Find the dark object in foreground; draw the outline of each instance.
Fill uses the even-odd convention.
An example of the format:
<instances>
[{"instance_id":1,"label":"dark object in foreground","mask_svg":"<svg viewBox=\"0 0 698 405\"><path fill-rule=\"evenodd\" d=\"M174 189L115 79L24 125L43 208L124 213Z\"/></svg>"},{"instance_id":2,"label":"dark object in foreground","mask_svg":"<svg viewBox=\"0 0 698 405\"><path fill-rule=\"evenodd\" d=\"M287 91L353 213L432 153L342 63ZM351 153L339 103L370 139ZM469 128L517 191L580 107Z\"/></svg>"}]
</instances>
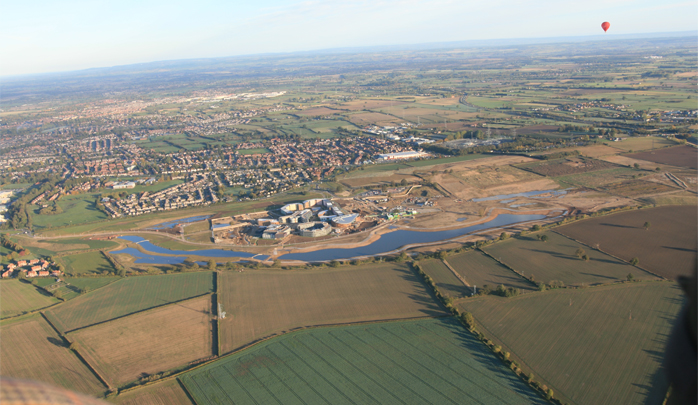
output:
<instances>
[{"instance_id":1,"label":"dark object in foreground","mask_svg":"<svg viewBox=\"0 0 698 405\"><path fill-rule=\"evenodd\" d=\"M680 314L667 344L664 365L671 387L671 392L667 402L668 405L679 404L694 404L698 403L697 393L698 389L698 376L697 371L698 367L697 332L698 313L697 302L697 288L698 278L695 273L691 278L679 277L679 283L687 296L688 300Z\"/></svg>"}]
</instances>

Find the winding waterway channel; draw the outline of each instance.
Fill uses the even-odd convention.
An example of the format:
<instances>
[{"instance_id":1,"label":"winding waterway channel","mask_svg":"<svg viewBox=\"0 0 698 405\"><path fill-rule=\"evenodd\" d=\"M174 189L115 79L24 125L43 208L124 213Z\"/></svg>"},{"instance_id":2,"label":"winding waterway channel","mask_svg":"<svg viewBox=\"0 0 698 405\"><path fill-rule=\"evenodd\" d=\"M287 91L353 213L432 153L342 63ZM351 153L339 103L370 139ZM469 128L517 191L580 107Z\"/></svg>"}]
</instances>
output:
<instances>
[{"instance_id":1,"label":"winding waterway channel","mask_svg":"<svg viewBox=\"0 0 698 405\"><path fill-rule=\"evenodd\" d=\"M490 221L466 227L446 230L432 231L397 230L383 234L376 240L368 245L351 248L331 248L299 253L290 253L277 257L281 260L295 260L311 262L336 260L367 256L372 256L387 253L408 245L430 243L446 240L481 231L530 221L541 220L547 216L539 214L501 214ZM172 250L155 245L143 238L136 236L120 236L120 238L137 244L145 253L133 247L111 252L113 254L129 254L136 258L136 263L153 264L174 264L181 263L186 257L193 256L216 258L252 258L265 261L269 256L246 252L218 249L190 250Z\"/></svg>"}]
</instances>

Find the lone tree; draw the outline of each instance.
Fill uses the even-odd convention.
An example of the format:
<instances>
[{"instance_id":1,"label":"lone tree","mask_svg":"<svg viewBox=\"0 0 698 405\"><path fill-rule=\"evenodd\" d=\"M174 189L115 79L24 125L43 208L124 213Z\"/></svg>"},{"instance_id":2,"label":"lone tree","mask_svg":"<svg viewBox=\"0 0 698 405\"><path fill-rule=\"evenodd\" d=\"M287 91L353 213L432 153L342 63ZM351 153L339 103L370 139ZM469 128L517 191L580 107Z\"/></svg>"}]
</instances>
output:
<instances>
[{"instance_id":1,"label":"lone tree","mask_svg":"<svg viewBox=\"0 0 698 405\"><path fill-rule=\"evenodd\" d=\"M631 265L635 266L639 264L639 259L637 257L633 257L630 262Z\"/></svg>"},{"instance_id":2,"label":"lone tree","mask_svg":"<svg viewBox=\"0 0 698 405\"><path fill-rule=\"evenodd\" d=\"M586 252L581 247L576 250L575 255L580 259L582 259L584 255L585 257Z\"/></svg>"},{"instance_id":3,"label":"lone tree","mask_svg":"<svg viewBox=\"0 0 698 405\"><path fill-rule=\"evenodd\" d=\"M499 240L504 240L508 238L509 236L506 232L502 232L500 235Z\"/></svg>"},{"instance_id":4,"label":"lone tree","mask_svg":"<svg viewBox=\"0 0 698 405\"><path fill-rule=\"evenodd\" d=\"M634 277L632 273L629 273L627 276L627 280L630 282L634 281Z\"/></svg>"},{"instance_id":5,"label":"lone tree","mask_svg":"<svg viewBox=\"0 0 698 405\"><path fill-rule=\"evenodd\" d=\"M650 228L651 224L648 220L647 222L644 223L643 226L645 229L646 230L648 230Z\"/></svg>"},{"instance_id":6,"label":"lone tree","mask_svg":"<svg viewBox=\"0 0 698 405\"><path fill-rule=\"evenodd\" d=\"M532 226L531 231L539 231L541 229L540 226L541 225L536 224Z\"/></svg>"},{"instance_id":7,"label":"lone tree","mask_svg":"<svg viewBox=\"0 0 698 405\"><path fill-rule=\"evenodd\" d=\"M541 241L543 242L547 242L548 238L549 239L547 235L542 235L540 238Z\"/></svg>"}]
</instances>

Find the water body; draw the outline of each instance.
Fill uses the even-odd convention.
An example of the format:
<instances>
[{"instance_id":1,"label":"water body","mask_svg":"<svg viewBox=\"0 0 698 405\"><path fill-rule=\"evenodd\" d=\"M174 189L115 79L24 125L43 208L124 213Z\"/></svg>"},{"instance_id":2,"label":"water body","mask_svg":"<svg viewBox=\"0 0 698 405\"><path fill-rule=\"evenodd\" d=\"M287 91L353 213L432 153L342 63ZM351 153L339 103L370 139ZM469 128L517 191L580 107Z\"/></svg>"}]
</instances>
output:
<instances>
[{"instance_id":1,"label":"water body","mask_svg":"<svg viewBox=\"0 0 698 405\"><path fill-rule=\"evenodd\" d=\"M537 196L543 194L549 193L553 196L558 196L566 194L569 189L557 190L552 189L548 190L539 190L519 193L502 195L490 196L492 197L477 198L472 200L473 202L492 201L500 200L509 199L516 197L530 197Z\"/></svg>"},{"instance_id":2,"label":"water body","mask_svg":"<svg viewBox=\"0 0 698 405\"><path fill-rule=\"evenodd\" d=\"M156 230L163 229L170 229L178 224L183 223L189 223L201 221L207 219L211 217L211 215L207 215L203 216L198 216L180 219L175 220L158 224L145 229L152 229Z\"/></svg>"},{"instance_id":3,"label":"water body","mask_svg":"<svg viewBox=\"0 0 698 405\"><path fill-rule=\"evenodd\" d=\"M213 257L230 257L251 258L255 258L259 260L265 260L269 256L254 254L256 253L243 252L219 249L189 250L176 250L164 248L153 244L144 238L136 236L121 236L118 238L139 244L139 246L147 252L151 252L166 255L192 256Z\"/></svg>"},{"instance_id":4,"label":"water body","mask_svg":"<svg viewBox=\"0 0 698 405\"><path fill-rule=\"evenodd\" d=\"M457 222L461 222L467 220L467 217L460 217L462 218L458 218L457 221Z\"/></svg>"},{"instance_id":5,"label":"water body","mask_svg":"<svg viewBox=\"0 0 698 405\"><path fill-rule=\"evenodd\" d=\"M546 215L527 215L501 214L491 221L463 228L440 231L427 232L404 230L399 230L381 235L379 239L366 246L346 249L338 248L324 249L311 252L285 254L278 258L282 260L296 260L312 262L317 261L326 261L351 258L361 256L369 256L389 252L409 244L435 242L453 238L486 229L505 226L528 221L544 219Z\"/></svg>"}]
</instances>

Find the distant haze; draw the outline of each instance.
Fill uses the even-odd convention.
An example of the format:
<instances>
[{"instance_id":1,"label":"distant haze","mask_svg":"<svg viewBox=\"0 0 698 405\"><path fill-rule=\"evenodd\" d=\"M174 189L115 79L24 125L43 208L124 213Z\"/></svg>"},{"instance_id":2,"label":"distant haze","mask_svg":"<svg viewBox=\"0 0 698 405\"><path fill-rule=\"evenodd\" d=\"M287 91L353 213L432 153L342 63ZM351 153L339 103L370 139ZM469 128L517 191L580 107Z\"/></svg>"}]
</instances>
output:
<instances>
[{"instance_id":1,"label":"distant haze","mask_svg":"<svg viewBox=\"0 0 698 405\"><path fill-rule=\"evenodd\" d=\"M694 31L697 27L698 1L670 1L592 0L583 2L491 0L483 1L442 0L428 1L404 0L369 0L243 1L222 1L202 0L197 2L112 0L96 1L79 0L22 2L1 0L0 27L0 75L7 76L74 70L167 60L306 51L336 48L416 44L475 40L567 37L604 35L616 39L626 35L676 31ZM612 24L605 35L600 26L604 20Z\"/></svg>"}]
</instances>

